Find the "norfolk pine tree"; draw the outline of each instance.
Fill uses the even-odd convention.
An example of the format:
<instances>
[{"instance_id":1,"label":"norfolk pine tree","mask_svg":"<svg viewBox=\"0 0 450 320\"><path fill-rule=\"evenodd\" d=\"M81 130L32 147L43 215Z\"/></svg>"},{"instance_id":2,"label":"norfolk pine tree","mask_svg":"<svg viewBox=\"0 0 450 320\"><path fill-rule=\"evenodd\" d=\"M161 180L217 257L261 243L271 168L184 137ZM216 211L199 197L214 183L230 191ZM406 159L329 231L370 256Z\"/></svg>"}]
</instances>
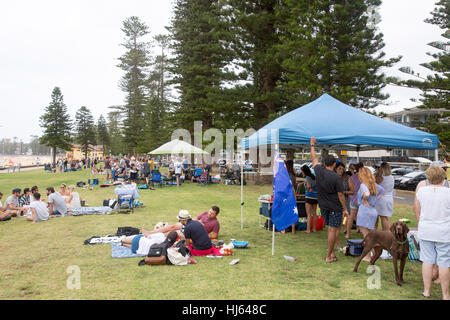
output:
<instances>
[{"instance_id":1,"label":"norfolk pine tree","mask_svg":"<svg viewBox=\"0 0 450 320\"><path fill-rule=\"evenodd\" d=\"M178 126L193 132L194 120L202 121L204 129L222 126L222 122L225 117L233 117L233 113L229 109L232 102L224 85L235 78L234 73L227 68L234 57L228 45L228 25L224 18L221 1L201 0L175 0L174 17L169 28L172 41L171 46L173 55L171 71L173 78L171 82L178 91L180 96L175 113L175 121Z\"/></svg>"},{"instance_id":2,"label":"norfolk pine tree","mask_svg":"<svg viewBox=\"0 0 450 320\"><path fill-rule=\"evenodd\" d=\"M75 138L76 142L80 144L82 153L84 153L84 158L87 159L88 152L93 148L90 147L96 145L96 129L94 119L90 111L87 107L83 106L76 111L75 117Z\"/></svg>"},{"instance_id":3,"label":"norfolk pine tree","mask_svg":"<svg viewBox=\"0 0 450 320\"><path fill-rule=\"evenodd\" d=\"M147 25L141 21L138 17L133 16L128 18L124 21L122 30L125 34L125 41L122 45L128 50L119 58L120 62L119 66L125 73L120 83L120 87L126 94L126 98L125 105L118 107L118 110L122 113L123 119L123 139L128 152L135 154L145 149L145 130L144 111L146 103L146 89L147 71L149 64L149 42L140 40L149 33Z\"/></svg>"},{"instance_id":4,"label":"norfolk pine tree","mask_svg":"<svg viewBox=\"0 0 450 320\"><path fill-rule=\"evenodd\" d=\"M101 114L97 122L96 130L97 136L97 140L102 146L104 155L106 155L110 153L110 139L106 122L105 118Z\"/></svg>"},{"instance_id":5,"label":"norfolk pine tree","mask_svg":"<svg viewBox=\"0 0 450 320\"><path fill-rule=\"evenodd\" d=\"M441 36L446 39L445 42L439 41L435 41L427 44L435 49L438 53L426 53L436 60L421 65L433 73L425 78L422 77L408 67L401 67L400 71L414 76L420 80L413 80L401 81L397 79L392 79L394 83L399 85L422 90L422 95L420 108L425 108L429 109L433 108L446 109L442 115L436 115L429 118L423 126L431 133L436 134L446 150L450 149L450 130L447 118L450 116L450 53L449 49L450 43L448 40L450 39L450 1L441 0L436 3L436 7L431 13L432 17L425 20L425 22L436 25L445 31Z\"/></svg>"},{"instance_id":6,"label":"norfolk pine tree","mask_svg":"<svg viewBox=\"0 0 450 320\"><path fill-rule=\"evenodd\" d=\"M52 92L50 104L46 107L44 113L40 118L40 125L44 131L39 140L40 144L51 147L52 151L52 165L55 166L56 160L56 149L58 148L66 150L70 150L72 146L71 130L72 126L70 116L67 111L67 107L64 103L63 96L59 87L55 87Z\"/></svg>"},{"instance_id":7,"label":"norfolk pine tree","mask_svg":"<svg viewBox=\"0 0 450 320\"><path fill-rule=\"evenodd\" d=\"M291 109L312 101L324 93L328 93L343 102L359 108L372 108L390 96L380 91L388 84L385 74L380 71L384 67L389 67L400 60L400 57L385 59L383 36L370 22L371 12L381 4L381 0L282 0L277 13L285 22L279 25L281 42L279 47L283 71L282 90L289 99Z\"/></svg>"}]
</instances>

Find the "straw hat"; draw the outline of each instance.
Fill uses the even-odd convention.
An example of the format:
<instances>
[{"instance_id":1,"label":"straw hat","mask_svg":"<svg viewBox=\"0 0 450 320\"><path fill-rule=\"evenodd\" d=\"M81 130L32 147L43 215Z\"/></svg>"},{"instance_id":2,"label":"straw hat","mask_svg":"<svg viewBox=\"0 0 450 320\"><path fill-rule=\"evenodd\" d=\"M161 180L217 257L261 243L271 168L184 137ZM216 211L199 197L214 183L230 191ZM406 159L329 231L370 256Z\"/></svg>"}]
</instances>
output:
<instances>
[{"instance_id":1,"label":"straw hat","mask_svg":"<svg viewBox=\"0 0 450 320\"><path fill-rule=\"evenodd\" d=\"M191 217L188 210L180 210L178 215L177 218L179 220L186 220L191 219Z\"/></svg>"}]
</instances>

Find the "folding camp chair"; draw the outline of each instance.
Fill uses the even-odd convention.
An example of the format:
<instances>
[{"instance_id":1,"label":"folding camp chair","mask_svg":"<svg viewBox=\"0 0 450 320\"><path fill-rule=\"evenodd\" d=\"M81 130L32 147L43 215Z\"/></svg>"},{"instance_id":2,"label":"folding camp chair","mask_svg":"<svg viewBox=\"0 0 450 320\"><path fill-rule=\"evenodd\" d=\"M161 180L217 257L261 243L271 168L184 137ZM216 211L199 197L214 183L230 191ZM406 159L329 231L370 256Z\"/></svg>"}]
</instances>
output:
<instances>
[{"instance_id":1,"label":"folding camp chair","mask_svg":"<svg viewBox=\"0 0 450 320\"><path fill-rule=\"evenodd\" d=\"M88 181L89 186L92 186L99 185L99 180L97 179L93 179L92 184L90 179L88 179Z\"/></svg>"},{"instance_id":2,"label":"folding camp chair","mask_svg":"<svg viewBox=\"0 0 450 320\"><path fill-rule=\"evenodd\" d=\"M117 195L118 210L118 213L125 213L134 212L134 197L131 195ZM127 204L128 208L126 208L122 209L122 204L125 204L123 203Z\"/></svg>"},{"instance_id":3,"label":"folding camp chair","mask_svg":"<svg viewBox=\"0 0 450 320\"><path fill-rule=\"evenodd\" d=\"M192 181L199 182L197 181L201 178L203 170L202 168L196 168L194 173L193 176Z\"/></svg>"},{"instance_id":4,"label":"folding camp chair","mask_svg":"<svg viewBox=\"0 0 450 320\"><path fill-rule=\"evenodd\" d=\"M163 179L160 172L152 172L152 176L150 180L152 184L153 187L155 183L158 183L161 188L164 184Z\"/></svg>"},{"instance_id":5,"label":"folding camp chair","mask_svg":"<svg viewBox=\"0 0 450 320\"><path fill-rule=\"evenodd\" d=\"M197 180L198 185L201 186L207 186L209 183L208 171L207 170L203 170L201 175Z\"/></svg>"}]
</instances>

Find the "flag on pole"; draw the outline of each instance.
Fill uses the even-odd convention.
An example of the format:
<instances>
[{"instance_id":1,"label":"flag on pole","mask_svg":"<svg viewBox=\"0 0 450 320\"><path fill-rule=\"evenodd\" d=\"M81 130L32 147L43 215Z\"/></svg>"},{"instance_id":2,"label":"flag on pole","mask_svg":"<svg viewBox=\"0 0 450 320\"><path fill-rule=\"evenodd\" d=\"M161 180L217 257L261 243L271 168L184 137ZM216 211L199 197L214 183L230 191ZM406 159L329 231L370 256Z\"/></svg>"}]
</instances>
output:
<instances>
[{"instance_id":1,"label":"flag on pole","mask_svg":"<svg viewBox=\"0 0 450 320\"><path fill-rule=\"evenodd\" d=\"M278 231L281 231L285 229L298 221L298 212L294 190L294 188L292 184L286 167L284 161L281 157L278 152L275 155L273 181L273 187L274 193L271 219Z\"/></svg>"}]
</instances>

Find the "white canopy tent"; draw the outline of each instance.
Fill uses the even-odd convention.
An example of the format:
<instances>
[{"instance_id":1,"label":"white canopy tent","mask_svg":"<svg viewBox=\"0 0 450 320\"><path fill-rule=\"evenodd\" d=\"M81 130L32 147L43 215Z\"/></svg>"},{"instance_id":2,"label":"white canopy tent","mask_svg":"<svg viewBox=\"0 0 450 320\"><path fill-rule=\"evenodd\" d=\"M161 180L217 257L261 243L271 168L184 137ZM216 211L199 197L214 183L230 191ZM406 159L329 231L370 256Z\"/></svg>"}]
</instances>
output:
<instances>
[{"instance_id":1,"label":"white canopy tent","mask_svg":"<svg viewBox=\"0 0 450 320\"><path fill-rule=\"evenodd\" d=\"M158 155L159 154L209 154L203 150L192 145L186 142L181 140L176 139L169 142L150 152L148 154Z\"/></svg>"}]
</instances>

